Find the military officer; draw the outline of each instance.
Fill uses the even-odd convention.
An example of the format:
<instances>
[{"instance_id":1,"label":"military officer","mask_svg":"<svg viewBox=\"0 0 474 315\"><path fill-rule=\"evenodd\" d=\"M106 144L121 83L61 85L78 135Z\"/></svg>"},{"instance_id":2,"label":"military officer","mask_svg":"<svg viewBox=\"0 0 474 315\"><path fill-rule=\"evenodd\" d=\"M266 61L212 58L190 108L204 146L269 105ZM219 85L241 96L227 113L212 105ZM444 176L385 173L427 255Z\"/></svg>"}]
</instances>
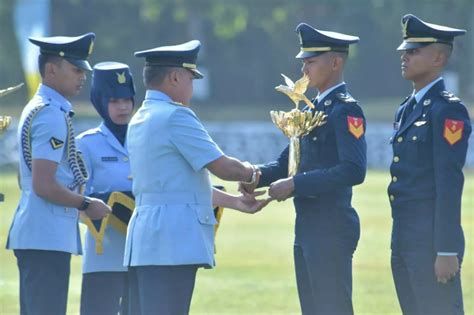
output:
<instances>
[{"instance_id":1,"label":"military officer","mask_svg":"<svg viewBox=\"0 0 474 315\"><path fill-rule=\"evenodd\" d=\"M463 175L462 168L466 159L468 140L471 130L471 125L467 110L457 97L446 91L441 73L447 63L453 48L453 41L456 36L465 34L465 30L457 29L425 22L413 15L407 14L402 18L403 42L398 48L401 53L401 72L404 79L412 81L414 89L411 95L402 103L395 116L394 131L391 141L394 155L390 169L392 178L388 190L393 219L391 264L393 276L399 301L404 314L463 314L463 308L460 278L460 267L464 250L464 239L461 224L461 198L463 186Z\"/></svg>"},{"instance_id":2,"label":"military officer","mask_svg":"<svg viewBox=\"0 0 474 315\"><path fill-rule=\"evenodd\" d=\"M366 173L365 117L362 110L355 99L348 93L346 84L343 80L343 71L350 45L359 41L358 37L332 32L318 30L305 23L300 23L296 29L300 39L301 50L295 58L303 60L302 72L310 78L309 86L317 89L320 93L313 101L316 111L322 111L327 115L326 124L315 129L301 139L301 163L296 176L288 177L288 146L276 161L258 167L262 174L258 186L270 186L269 195L278 200L285 200L293 195L296 212L294 256L297 284L302 314L352 314L352 257L358 242L360 231L359 219L355 209L351 206L352 186L362 183ZM252 191L256 185L241 185L241 190Z\"/></svg>"},{"instance_id":3,"label":"military officer","mask_svg":"<svg viewBox=\"0 0 474 315\"><path fill-rule=\"evenodd\" d=\"M89 180L84 194L89 195L109 197L114 192L131 192L132 186L128 153L126 147L126 138L127 128L133 112L135 91L132 74L126 64L115 62L103 62L94 66L92 75L91 96L91 102L103 120L98 127L86 131L77 137L78 147L82 153L89 172ZM128 288L127 267L123 266L123 257L126 231L121 231L120 227L113 224L112 218L108 218L105 230L98 240L96 225L89 224L85 236L83 264L83 276L81 296L81 314L85 315L94 314L125 314L128 310Z\"/></svg>"},{"instance_id":4,"label":"military officer","mask_svg":"<svg viewBox=\"0 0 474 315\"><path fill-rule=\"evenodd\" d=\"M86 78L86 72L91 70L87 59L92 50L95 34L89 33L78 37L62 37L30 38L31 42L41 48L38 62L42 81L35 95L24 109L20 119L18 134L18 144L20 148L20 175L21 197L13 219L7 243L7 249L13 249L18 263L20 278L20 306L22 314L66 314L66 308L71 254L82 254L78 226L79 209L92 218L103 218L111 209L99 199L84 197L77 193L77 188L87 180L87 173L76 150L71 120L72 106L69 100L80 92Z\"/></svg>"},{"instance_id":5,"label":"military officer","mask_svg":"<svg viewBox=\"0 0 474 315\"><path fill-rule=\"evenodd\" d=\"M124 263L130 267L131 279L131 314L188 314L198 267L214 267L214 226L216 222L212 205L230 207L253 213L265 205L269 200L256 201L252 196L234 197L218 190L212 190L208 171L224 180L256 182L259 175L253 166L225 155L211 138L189 106L193 91L193 80L204 77L195 65L201 42L194 40L180 45L160 47L135 53L137 57L145 57L144 80L147 89L144 102L130 122L128 134L128 144L133 182L133 193L136 198L136 207L128 227Z\"/></svg>"}]
</instances>

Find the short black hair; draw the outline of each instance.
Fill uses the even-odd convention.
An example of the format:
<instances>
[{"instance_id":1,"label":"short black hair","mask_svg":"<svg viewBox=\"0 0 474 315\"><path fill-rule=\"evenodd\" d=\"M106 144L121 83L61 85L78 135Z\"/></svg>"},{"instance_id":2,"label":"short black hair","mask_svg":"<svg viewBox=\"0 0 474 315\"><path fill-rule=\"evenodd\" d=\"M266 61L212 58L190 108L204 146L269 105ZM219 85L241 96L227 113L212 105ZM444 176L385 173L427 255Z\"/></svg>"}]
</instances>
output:
<instances>
[{"instance_id":1,"label":"short black hair","mask_svg":"<svg viewBox=\"0 0 474 315\"><path fill-rule=\"evenodd\" d=\"M38 66L41 77L44 77L45 73L45 66L47 62L52 63L59 64L63 58L57 56L41 54L38 57Z\"/></svg>"},{"instance_id":2,"label":"short black hair","mask_svg":"<svg viewBox=\"0 0 474 315\"><path fill-rule=\"evenodd\" d=\"M175 67L161 66L145 66L143 70L143 80L145 87L149 87L153 85L160 85L168 74L169 73L175 69Z\"/></svg>"}]
</instances>

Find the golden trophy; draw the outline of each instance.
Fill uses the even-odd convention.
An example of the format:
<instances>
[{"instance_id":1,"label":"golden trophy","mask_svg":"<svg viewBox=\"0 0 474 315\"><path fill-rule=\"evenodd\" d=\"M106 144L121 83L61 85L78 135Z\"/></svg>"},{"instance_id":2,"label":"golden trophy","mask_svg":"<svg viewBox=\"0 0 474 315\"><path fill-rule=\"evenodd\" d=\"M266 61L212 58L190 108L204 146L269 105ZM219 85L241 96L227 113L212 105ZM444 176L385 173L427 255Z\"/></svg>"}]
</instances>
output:
<instances>
[{"instance_id":1,"label":"golden trophy","mask_svg":"<svg viewBox=\"0 0 474 315\"><path fill-rule=\"evenodd\" d=\"M314 105L310 101L304 94L306 92L309 81L308 75L304 75L299 81L294 82L286 76L281 74L285 80L286 85L279 85L274 89L285 94L294 102L295 106L290 112L276 111L271 111L270 114L273 122L290 140L288 171L288 177L294 176L297 173L300 161L300 138L306 135L315 128L323 125L327 116L323 111L307 111L303 112L299 110L298 106L300 101L304 101L309 108L314 109Z\"/></svg>"},{"instance_id":2,"label":"golden trophy","mask_svg":"<svg viewBox=\"0 0 474 315\"><path fill-rule=\"evenodd\" d=\"M0 134L5 130L7 129L11 122L11 118L10 116L6 116L0 115ZM0 90L0 97L2 97L8 94L17 90L23 86L23 83L19 84L19 85ZM0 192L0 202L4 202L4 194Z\"/></svg>"},{"instance_id":3,"label":"golden trophy","mask_svg":"<svg viewBox=\"0 0 474 315\"><path fill-rule=\"evenodd\" d=\"M11 122L11 118L10 116L6 116L0 115L0 133L5 130L9 126ZM23 83L20 84L15 86L0 90L0 97L2 97L17 90L23 86Z\"/></svg>"}]
</instances>

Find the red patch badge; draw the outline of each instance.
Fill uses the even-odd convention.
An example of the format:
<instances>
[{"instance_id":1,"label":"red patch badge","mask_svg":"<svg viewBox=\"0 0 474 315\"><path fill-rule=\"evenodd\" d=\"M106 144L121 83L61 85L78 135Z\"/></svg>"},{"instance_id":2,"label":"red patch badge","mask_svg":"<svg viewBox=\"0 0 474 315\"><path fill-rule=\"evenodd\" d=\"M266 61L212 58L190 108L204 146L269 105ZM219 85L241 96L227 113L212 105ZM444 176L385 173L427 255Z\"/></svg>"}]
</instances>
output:
<instances>
[{"instance_id":1,"label":"red patch badge","mask_svg":"<svg viewBox=\"0 0 474 315\"><path fill-rule=\"evenodd\" d=\"M462 135L464 127L464 122L459 120L455 120L447 119L445 120L443 136L450 145L454 145L457 142L462 139Z\"/></svg>"},{"instance_id":2,"label":"red patch badge","mask_svg":"<svg viewBox=\"0 0 474 315\"><path fill-rule=\"evenodd\" d=\"M364 131L363 118L357 117L347 116L348 125L348 129L351 134L357 139L359 139L364 133Z\"/></svg>"}]
</instances>

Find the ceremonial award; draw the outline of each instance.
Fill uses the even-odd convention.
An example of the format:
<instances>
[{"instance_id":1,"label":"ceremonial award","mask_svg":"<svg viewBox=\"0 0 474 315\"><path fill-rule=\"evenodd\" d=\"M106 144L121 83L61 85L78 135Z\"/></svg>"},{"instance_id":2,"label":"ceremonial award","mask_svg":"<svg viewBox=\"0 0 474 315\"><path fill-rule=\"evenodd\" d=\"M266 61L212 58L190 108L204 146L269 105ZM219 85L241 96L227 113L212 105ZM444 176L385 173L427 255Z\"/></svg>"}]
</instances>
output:
<instances>
[{"instance_id":1,"label":"ceremonial award","mask_svg":"<svg viewBox=\"0 0 474 315\"><path fill-rule=\"evenodd\" d=\"M290 112L276 111L271 111L270 114L273 122L290 140L288 171L288 177L294 176L297 173L300 161L300 138L306 135L314 129L326 123L325 119L327 116L321 111L307 111L303 112L299 110L298 106L300 101L304 101L309 108L314 109L314 106L304 94L306 92L309 80L306 74L300 79L294 83L291 79L282 74L285 80L286 86L280 85L274 89L285 94L294 102L295 106Z\"/></svg>"},{"instance_id":2,"label":"ceremonial award","mask_svg":"<svg viewBox=\"0 0 474 315\"><path fill-rule=\"evenodd\" d=\"M6 116L0 115L0 132L2 132L4 130L9 126L11 122L11 118L10 116ZM11 93L17 90L23 86L23 83L20 84L15 86L0 90L0 97L6 96L6 95Z\"/></svg>"}]
</instances>

